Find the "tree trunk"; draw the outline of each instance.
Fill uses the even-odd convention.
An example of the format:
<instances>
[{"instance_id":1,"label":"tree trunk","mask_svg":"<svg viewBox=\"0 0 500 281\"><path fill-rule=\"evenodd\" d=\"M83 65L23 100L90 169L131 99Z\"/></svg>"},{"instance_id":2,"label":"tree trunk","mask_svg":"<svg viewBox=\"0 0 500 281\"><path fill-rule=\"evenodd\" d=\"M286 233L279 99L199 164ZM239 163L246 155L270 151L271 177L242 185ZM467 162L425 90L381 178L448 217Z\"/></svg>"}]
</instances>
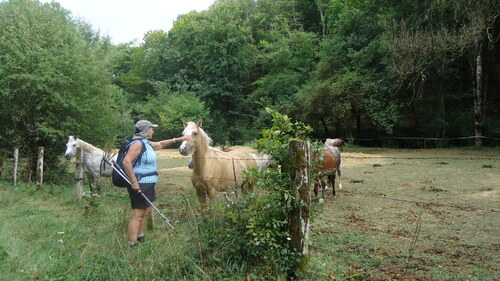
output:
<instances>
[{"instance_id":1,"label":"tree trunk","mask_svg":"<svg viewBox=\"0 0 500 281\"><path fill-rule=\"evenodd\" d=\"M325 135L327 136L330 136L329 133L328 127L323 117L322 116L320 120L323 125L325 131Z\"/></svg>"},{"instance_id":2,"label":"tree trunk","mask_svg":"<svg viewBox=\"0 0 500 281\"><path fill-rule=\"evenodd\" d=\"M17 183L17 174L19 159L19 149L17 148L14 149L13 170L12 174L13 180L13 184L16 185Z\"/></svg>"},{"instance_id":3,"label":"tree trunk","mask_svg":"<svg viewBox=\"0 0 500 281\"><path fill-rule=\"evenodd\" d=\"M43 170L44 162L44 147L38 147L38 154L36 172L37 170L36 177L36 183L38 188L40 188L42 186L43 182L43 178L44 168Z\"/></svg>"},{"instance_id":4,"label":"tree trunk","mask_svg":"<svg viewBox=\"0 0 500 281\"><path fill-rule=\"evenodd\" d=\"M440 118L441 118L440 123L438 126L437 131L436 137L439 138L445 138L446 136L446 121L445 102L443 85L444 71L444 63L442 63L441 66L440 73L441 79L439 79L439 90L438 94Z\"/></svg>"},{"instance_id":5,"label":"tree trunk","mask_svg":"<svg viewBox=\"0 0 500 281\"><path fill-rule=\"evenodd\" d=\"M475 147L482 147L483 143L482 137L483 133L484 115L483 85L483 66L482 41L478 41L476 45L477 46L475 60L475 74L474 97L474 119L475 141Z\"/></svg>"}]
</instances>

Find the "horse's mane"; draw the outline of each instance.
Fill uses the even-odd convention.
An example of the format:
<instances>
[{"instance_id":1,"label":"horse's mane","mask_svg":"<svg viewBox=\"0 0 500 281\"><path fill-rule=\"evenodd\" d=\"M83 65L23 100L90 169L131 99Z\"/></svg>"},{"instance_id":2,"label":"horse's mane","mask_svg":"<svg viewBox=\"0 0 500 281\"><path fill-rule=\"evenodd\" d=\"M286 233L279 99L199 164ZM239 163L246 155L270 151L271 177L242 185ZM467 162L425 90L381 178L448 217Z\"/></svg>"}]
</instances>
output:
<instances>
[{"instance_id":1,"label":"horse's mane","mask_svg":"<svg viewBox=\"0 0 500 281\"><path fill-rule=\"evenodd\" d=\"M205 142L209 147L212 147L213 144L213 140L206 134L202 128L199 128L200 132L202 132L203 136L204 136Z\"/></svg>"},{"instance_id":2,"label":"horse's mane","mask_svg":"<svg viewBox=\"0 0 500 281\"><path fill-rule=\"evenodd\" d=\"M83 150L88 151L104 151L96 147L91 144L84 141L80 139L78 139L80 146Z\"/></svg>"}]
</instances>

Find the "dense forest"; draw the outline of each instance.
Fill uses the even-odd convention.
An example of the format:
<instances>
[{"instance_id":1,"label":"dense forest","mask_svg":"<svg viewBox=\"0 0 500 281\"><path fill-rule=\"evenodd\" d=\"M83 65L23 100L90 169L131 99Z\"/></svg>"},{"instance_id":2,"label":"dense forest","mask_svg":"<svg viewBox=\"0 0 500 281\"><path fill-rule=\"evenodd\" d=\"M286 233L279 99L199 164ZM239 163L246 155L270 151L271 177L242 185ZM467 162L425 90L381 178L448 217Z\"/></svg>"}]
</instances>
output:
<instances>
[{"instance_id":1,"label":"dense forest","mask_svg":"<svg viewBox=\"0 0 500 281\"><path fill-rule=\"evenodd\" d=\"M31 0L9 0L0 2L0 138L3 153L17 147L31 152L28 156L35 160L38 146L46 147L48 165L56 162L68 135L77 135L95 145L114 144L131 135L134 121L145 118L159 124L156 138L177 137L182 130L182 119L195 120L202 118L205 129L217 144L241 144L258 137L263 128L269 127L271 119L265 108L270 108L313 126L315 138L338 137L358 139L392 137L452 138L475 135L475 146L491 145L485 137L500 138L500 7L497 0L418 0L218 0L208 10L180 15L171 30L152 30L145 34L142 42L114 45L83 19L76 18L57 2L46 4Z\"/></svg>"}]
</instances>

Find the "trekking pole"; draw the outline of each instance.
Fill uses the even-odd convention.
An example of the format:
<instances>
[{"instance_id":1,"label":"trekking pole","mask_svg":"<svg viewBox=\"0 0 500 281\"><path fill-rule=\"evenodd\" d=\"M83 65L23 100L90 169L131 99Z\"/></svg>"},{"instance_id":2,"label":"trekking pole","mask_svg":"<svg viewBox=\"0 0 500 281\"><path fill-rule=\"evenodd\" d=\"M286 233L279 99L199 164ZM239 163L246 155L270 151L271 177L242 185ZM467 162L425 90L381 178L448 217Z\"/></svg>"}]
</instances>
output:
<instances>
[{"instance_id":1,"label":"trekking pole","mask_svg":"<svg viewBox=\"0 0 500 281\"><path fill-rule=\"evenodd\" d=\"M160 216L168 225L175 232L177 232L167 217L161 213L157 207L148 199L146 195L144 195L140 190L136 191L149 203ZM115 161L110 162L109 160L104 158L104 161L109 165L121 176L132 186L132 185L128 177L122 169L117 165ZM117 166L119 167L117 169L116 165Z\"/></svg>"}]
</instances>

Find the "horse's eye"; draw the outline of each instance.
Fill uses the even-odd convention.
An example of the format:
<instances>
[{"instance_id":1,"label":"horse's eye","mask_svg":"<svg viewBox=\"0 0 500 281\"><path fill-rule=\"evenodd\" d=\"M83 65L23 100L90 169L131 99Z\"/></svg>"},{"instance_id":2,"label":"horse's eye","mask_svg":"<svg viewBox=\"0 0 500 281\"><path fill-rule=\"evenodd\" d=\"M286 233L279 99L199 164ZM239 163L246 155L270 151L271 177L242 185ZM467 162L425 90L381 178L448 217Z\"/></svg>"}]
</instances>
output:
<instances>
[{"instance_id":1,"label":"horse's eye","mask_svg":"<svg viewBox=\"0 0 500 281\"><path fill-rule=\"evenodd\" d=\"M195 132L193 132L193 136L196 136L198 134Z\"/></svg>"},{"instance_id":2,"label":"horse's eye","mask_svg":"<svg viewBox=\"0 0 500 281\"><path fill-rule=\"evenodd\" d=\"M76 147L76 144L73 144L73 147Z\"/></svg>"}]
</instances>

